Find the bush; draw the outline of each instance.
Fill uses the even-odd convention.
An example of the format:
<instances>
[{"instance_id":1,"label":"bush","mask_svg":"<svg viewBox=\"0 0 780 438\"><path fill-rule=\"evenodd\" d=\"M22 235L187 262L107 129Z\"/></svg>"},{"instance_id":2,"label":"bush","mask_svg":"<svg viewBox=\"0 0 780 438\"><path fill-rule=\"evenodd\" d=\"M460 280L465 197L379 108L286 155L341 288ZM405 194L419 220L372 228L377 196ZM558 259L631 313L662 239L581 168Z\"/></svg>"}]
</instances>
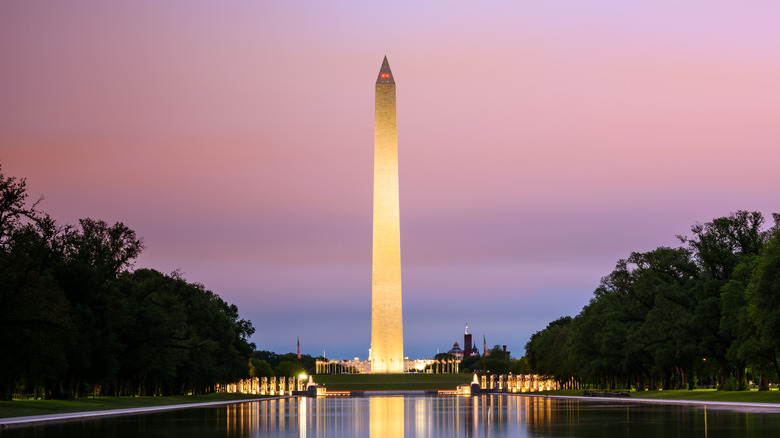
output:
<instances>
[{"instance_id":1,"label":"bush","mask_svg":"<svg viewBox=\"0 0 780 438\"><path fill-rule=\"evenodd\" d=\"M738 389L738 383L737 379L733 376L730 376L724 383L723 388L719 388L722 390L727 391L737 391Z\"/></svg>"}]
</instances>

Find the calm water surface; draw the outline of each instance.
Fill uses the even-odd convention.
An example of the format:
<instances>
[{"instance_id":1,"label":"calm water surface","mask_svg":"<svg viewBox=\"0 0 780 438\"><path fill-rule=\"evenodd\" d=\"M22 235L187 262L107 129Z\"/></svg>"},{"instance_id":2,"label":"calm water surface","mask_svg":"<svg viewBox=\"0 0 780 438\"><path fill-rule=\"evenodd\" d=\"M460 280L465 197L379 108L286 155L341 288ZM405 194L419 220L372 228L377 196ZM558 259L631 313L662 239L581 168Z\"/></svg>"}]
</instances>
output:
<instances>
[{"instance_id":1,"label":"calm water surface","mask_svg":"<svg viewBox=\"0 0 780 438\"><path fill-rule=\"evenodd\" d=\"M614 403L538 397L484 395L475 397L378 396L350 398L288 399L235 404L219 407L190 409L153 414L128 416L0 430L0 437L39 437L62 436L85 437L168 437L173 436L206 437L218 436L239 437L273 436L286 437L335 437L350 436L380 438L397 437L702 437L780 437L780 411L759 412L721 408L651 404Z\"/></svg>"}]
</instances>

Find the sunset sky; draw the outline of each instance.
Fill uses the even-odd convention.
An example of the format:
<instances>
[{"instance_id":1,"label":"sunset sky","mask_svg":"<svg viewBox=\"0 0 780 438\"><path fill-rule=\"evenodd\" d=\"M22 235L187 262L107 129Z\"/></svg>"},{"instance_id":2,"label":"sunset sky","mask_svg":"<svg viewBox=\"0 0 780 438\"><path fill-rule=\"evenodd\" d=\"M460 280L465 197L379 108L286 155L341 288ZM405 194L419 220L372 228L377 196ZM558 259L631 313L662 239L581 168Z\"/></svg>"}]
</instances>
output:
<instances>
[{"instance_id":1,"label":"sunset sky","mask_svg":"<svg viewBox=\"0 0 780 438\"><path fill-rule=\"evenodd\" d=\"M479 343L504 344L519 358L530 335L561 315L577 315L603 277L632 252L679 244L674 235L690 233L690 227L739 210L761 211L767 218L780 207L780 1L592 1L414 2L226 0L68 1L0 1L0 162L6 175L26 177L31 198L45 197L40 207L64 224L86 217L124 223L144 238L146 249L135 264L168 273L177 270L238 306L242 317L254 322L256 347L281 353L295 351L297 335L304 353L338 358L367 357L370 340L371 249L374 83L385 54L397 83L405 353L412 358L429 357L461 341L465 322Z\"/></svg>"}]
</instances>

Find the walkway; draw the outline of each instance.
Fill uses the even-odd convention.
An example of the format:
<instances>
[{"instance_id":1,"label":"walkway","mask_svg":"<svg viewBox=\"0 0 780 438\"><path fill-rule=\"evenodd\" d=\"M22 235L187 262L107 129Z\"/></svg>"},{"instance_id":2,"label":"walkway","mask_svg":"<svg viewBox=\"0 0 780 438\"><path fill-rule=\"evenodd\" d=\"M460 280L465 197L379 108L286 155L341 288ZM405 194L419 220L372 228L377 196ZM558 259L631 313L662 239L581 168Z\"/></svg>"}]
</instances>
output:
<instances>
[{"instance_id":1,"label":"walkway","mask_svg":"<svg viewBox=\"0 0 780 438\"><path fill-rule=\"evenodd\" d=\"M102 417L139 414L166 411L199 407L217 406L231 404L287 398L291 396L283 396L281 397L267 397L251 399L243 399L181 404L159 406L93 411L87 411L55 414L18 417L0 418L0 428L23 426L28 426L41 423L67 421L92 419Z\"/></svg>"},{"instance_id":2,"label":"walkway","mask_svg":"<svg viewBox=\"0 0 780 438\"><path fill-rule=\"evenodd\" d=\"M764 411L775 412L780 411L780 404L772 403L757 403L729 401L707 401L685 400L653 399L648 399L625 397L595 397L573 396L545 395L522 394L523 396L586 400L595 402L602 401L632 403L676 404L677 405L691 405L710 406L726 408L740 408L750 411Z\"/></svg>"}]
</instances>

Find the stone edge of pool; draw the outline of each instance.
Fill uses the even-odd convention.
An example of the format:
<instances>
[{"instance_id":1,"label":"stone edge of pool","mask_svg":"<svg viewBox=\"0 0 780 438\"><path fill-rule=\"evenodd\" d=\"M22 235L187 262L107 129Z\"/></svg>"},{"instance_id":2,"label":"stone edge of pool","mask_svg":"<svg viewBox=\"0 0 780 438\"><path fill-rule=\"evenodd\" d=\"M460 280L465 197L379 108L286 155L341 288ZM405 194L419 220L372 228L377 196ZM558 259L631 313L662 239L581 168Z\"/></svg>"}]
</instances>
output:
<instances>
[{"instance_id":1,"label":"stone edge of pool","mask_svg":"<svg viewBox=\"0 0 780 438\"><path fill-rule=\"evenodd\" d=\"M228 400L208 402L190 403L158 406L120 409L73 412L67 413L42 415L0 418L0 428L5 428L19 426L27 426L52 422L59 422L90 419L103 417L129 415L158 412L190 408L216 406L230 404L278 399L293 398L297 396L281 396L277 397L267 397L251 399Z\"/></svg>"},{"instance_id":2,"label":"stone edge of pool","mask_svg":"<svg viewBox=\"0 0 780 438\"><path fill-rule=\"evenodd\" d=\"M710 401L688 400L650 399L643 399L620 397L592 397L578 396L548 395L521 394L522 396L544 398L573 399L584 400L596 402L602 401L632 403L672 404L679 405L715 406L726 407L734 407L760 409L780 410L780 404L770 403L737 402L729 401Z\"/></svg>"}]
</instances>

